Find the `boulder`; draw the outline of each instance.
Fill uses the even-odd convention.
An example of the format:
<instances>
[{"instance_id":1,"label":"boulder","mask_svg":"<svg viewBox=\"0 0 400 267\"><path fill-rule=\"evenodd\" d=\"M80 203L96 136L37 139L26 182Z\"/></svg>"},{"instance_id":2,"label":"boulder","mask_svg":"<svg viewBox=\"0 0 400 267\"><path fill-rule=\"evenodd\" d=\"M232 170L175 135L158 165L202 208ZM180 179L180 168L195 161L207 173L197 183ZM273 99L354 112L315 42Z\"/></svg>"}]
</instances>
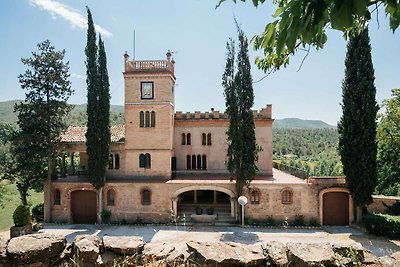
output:
<instances>
[{"instance_id":1,"label":"boulder","mask_svg":"<svg viewBox=\"0 0 400 267\"><path fill-rule=\"evenodd\" d=\"M389 256L378 257L380 263L382 267L398 267L400 266L400 262L394 258Z\"/></svg>"},{"instance_id":2,"label":"boulder","mask_svg":"<svg viewBox=\"0 0 400 267\"><path fill-rule=\"evenodd\" d=\"M7 248L8 240L4 239L0 237L0 267L11 266L10 259L7 255Z\"/></svg>"},{"instance_id":3,"label":"boulder","mask_svg":"<svg viewBox=\"0 0 400 267\"><path fill-rule=\"evenodd\" d=\"M22 236L11 239L8 244L7 251L8 255L13 259L15 265L28 265L37 263L39 264L52 258L60 256L64 249L66 245L66 240L64 236L60 235L56 235L45 233L35 234Z\"/></svg>"},{"instance_id":4,"label":"boulder","mask_svg":"<svg viewBox=\"0 0 400 267\"><path fill-rule=\"evenodd\" d=\"M88 235L77 235L73 242L73 248L74 252L78 257L79 262L80 261L81 265L84 265L84 263L95 263L100 253L101 245L101 241L99 237L98 236Z\"/></svg>"},{"instance_id":5,"label":"boulder","mask_svg":"<svg viewBox=\"0 0 400 267\"><path fill-rule=\"evenodd\" d=\"M142 254L145 260L158 260L165 259L175 250L175 246L174 245L170 243L160 242L151 242L153 243L148 243L144 245L144 248Z\"/></svg>"},{"instance_id":6,"label":"boulder","mask_svg":"<svg viewBox=\"0 0 400 267\"><path fill-rule=\"evenodd\" d=\"M271 241L263 245L262 246L262 247L265 253L264 254L266 255L270 262L276 265L286 265L288 264L287 251L285 244L282 243L277 241Z\"/></svg>"},{"instance_id":7,"label":"boulder","mask_svg":"<svg viewBox=\"0 0 400 267\"><path fill-rule=\"evenodd\" d=\"M139 252L143 249L144 244L143 239L142 237L128 236L104 236L103 239L103 244L106 251L111 251L118 254L127 255L131 255L135 254Z\"/></svg>"},{"instance_id":8,"label":"boulder","mask_svg":"<svg viewBox=\"0 0 400 267\"><path fill-rule=\"evenodd\" d=\"M103 254L99 254L98 258L96 260L96 267L109 267L113 266L114 262L114 261L117 257L116 254L110 251L107 251Z\"/></svg>"},{"instance_id":9,"label":"boulder","mask_svg":"<svg viewBox=\"0 0 400 267\"><path fill-rule=\"evenodd\" d=\"M67 260L73 258L73 251L72 246L71 244L67 244L67 245L64 249L60 256L60 259L63 260Z\"/></svg>"},{"instance_id":10,"label":"boulder","mask_svg":"<svg viewBox=\"0 0 400 267\"><path fill-rule=\"evenodd\" d=\"M334 252L331 245L328 243L320 243L318 244L314 243L310 244L304 243L287 243L288 255L288 259L293 266L300 267L305 267L318 266L322 264L327 265L331 264L334 258Z\"/></svg>"},{"instance_id":11,"label":"boulder","mask_svg":"<svg viewBox=\"0 0 400 267\"><path fill-rule=\"evenodd\" d=\"M201 266L255 266L265 264L266 261L261 246L253 246L241 244L233 243L225 243L221 242L215 243L201 242L197 242L191 241L186 244L190 252L194 252L203 265Z\"/></svg>"}]
</instances>

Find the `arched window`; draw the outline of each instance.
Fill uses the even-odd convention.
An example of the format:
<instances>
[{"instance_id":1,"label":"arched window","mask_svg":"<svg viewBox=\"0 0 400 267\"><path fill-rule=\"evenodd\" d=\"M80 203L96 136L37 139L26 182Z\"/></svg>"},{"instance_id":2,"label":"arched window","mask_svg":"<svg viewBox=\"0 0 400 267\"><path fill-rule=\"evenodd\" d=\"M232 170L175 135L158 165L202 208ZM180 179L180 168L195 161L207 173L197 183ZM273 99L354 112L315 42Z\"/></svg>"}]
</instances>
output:
<instances>
[{"instance_id":1,"label":"arched window","mask_svg":"<svg viewBox=\"0 0 400 267\"><path fill-rule=\"evenodd\" d=\"M206 145L206 135L204 132L202 135L202 145Z\"/></svg>"},{"instance_id":2,"label":"arched window","mask_svg":"<svg viewBox=\"0 0 400 267\"><path fill-rule=\"evenodd\" d=\"M206 155L202 155L202 169L205 170L207 169L207 162Z\"/></svg>"},{"instance_id":3,"label":"arched window","mask_svg":"<svg viewBox=\"0 0 400 267\"><path fill-rule=\"evenodd\" d=\"M146 153L145 156L145 167L143 168L151 168L151 155L148 153Z\"/></svg>"},{"instance_id":4,"label":"arched window","mask_svg":"<svg viewBox=\"0 0 400 267\"><path fill-rule=\"evenodd\" d=\"M187 155L186 159L187 163L186 161L187 165L187 170L190 170L191 168L191 156L189 155Z\"/></svg>"},{"instance_id":5,"label":"arched window","mask_svg":"<svg viewBox=\"0 0 400 267\"><path fill-rule=\"evenodd\" d=\"M110 189L107 192L107 205L110 206L114 206L115 200L115 194L114 190Z\"/></svg>"},{"instance_id":6,"label":"arched window","mask_svg":"<svg viewBox=\"0 0 400 267\"><path fill-rule=\"evenodd\" d=\"M200 170L201 168L201 155L197 155L197 169Z\"/></svg>"},{"instance_id":7,"label":"arched window","mask_svg":"<svg viewBox=\"0 0 400 267\"><path fill-rule=\"evenodd\" d=\"M251 204L259 204L260 200L260 194L259 190L255 189L251 190L250 194L250 198Z\"/></svg>"},{"instance_id":8,"label":"arched window","mask_svg":"<svg viewBox=\"0 0 400 267\"><path fill-rule=\"evenodd\" d=\"M142 205L150 205L151 203L151 194L149 190L147 189L146 189L142 191Z\"/></svg>"},{"instance_id":9,"label":"arched window","mask_svg":"<svg viewBox=\"0 0 400 267\"><path fill-rule=\"evenodd\" d=\"M291 190L287 189L286 188L283 192L282 190L282 204L292 204L293 200L293 192Z\"/></svg>"},{"instance_id":10,"label":"arched window","mask_svg":"<svg viewBox=\"0 0 400 267\"><path fill-rule=\"evenodd\" d=\"M114 159L113 154L110 154L109 162L108 167L108 169L113 169L114 168L113 161L114 163Z\"/></svg>"},{"instance_id":11,"label":"arched window","mask_svg":"<svg viewBox=\"0 0 400 267\"><path fill-rule=\"evenodd\" d=\"M140 154L139 157L139 168L145 168L145 156L144 154Z\"/></svg>"},{"instance_id":12,"label":"arched window","mask_svg":"<svg viewBox=\"0 0 400 267\"><path fill-rule=\"evenodd\" d=\"M151 123L150 127L155 127L156 120L156 116L155 111L152 111L151 114Z\"/></svg>"},{"instance_id":13,"label":"arched window","mask_svg":"<svg viewBox=\"0 0 400 267\"><path fill-rule=\"evenodd\" d=\"M148 153L144 154L140 154L139 157L139 167L142 168L151 168L151 155Z\"/></svg>"},{"instance_id":14,"label":"arched window","mask_svg":"<svg viewBox=\"0 0 400 267\"><path fill-rule=\"evenodd\" d=\"M120 159L119 154L115 154L114 158L115 162L114 167L115 169L119 169L120 167Z\"/></svg>"},{"instance_id":15,"label":"arched window","mask_svg":"<svg viewBox=\"0 0 400 267\"><path fill-rule=\"evenodd\" d=\"M147 111L145 113L145 127L150 127L150 113L151 112Z\"/></svg>"},{"instance_id":16,"label":"arched window","mask_svg":"<svg viewBox=\"0 0 400 267\"><path fill-rule=\"evenodd\" d=\"M144 112L142 111L140 111L140 127L144 127Z\"/></svg>"},{"instance_id":17,"label":"arched window","mask_svg":"<svg viewBox=\"0 0 400 267\"><path fill-rule=\"evenodd\" d=\"M186 145L186 137L185 133L182 133L181 137L182 135L181 141L181 145Z\"/></svg>"},{"instance_id":18,"label":"arched window","mask_svg":"<svg viewBox=\"0 0 400 267\"><path fill-rule=\"evenodd\" d=\"M54 205L61 205L61 193L59 189L56 189L54 192Z\"/></svg>"},{"instance_id":19,"label":"arched window","mask_svg":"<svg viewBox=\"0 0 400 267\"><path fill-rule=\"evenodd\" d=\"M191 163L193 171L194 170L196 169L196 156L194 155L192 155L192 162Z\"/></svg>"},{"instance_id":20,"label":"arched window","mask_svg":"<svg viewBox=\"0 0 400 267\"><path fill-rule=\"evenodd\" d=\"M187 145L191 145L191 135L189 132L187 135L187 143L186 141Z\"/></svg>"},{"instance_id":21,"label":"arched window","mask_svg":"<svg viewBox=\"0 0 400 267\"><path fill-rule=\"evenodd\" d=\"M207 138L207 145L211 145L212 144L211 137L211 133L208 133Z\"/></svg>"}]
</instances>

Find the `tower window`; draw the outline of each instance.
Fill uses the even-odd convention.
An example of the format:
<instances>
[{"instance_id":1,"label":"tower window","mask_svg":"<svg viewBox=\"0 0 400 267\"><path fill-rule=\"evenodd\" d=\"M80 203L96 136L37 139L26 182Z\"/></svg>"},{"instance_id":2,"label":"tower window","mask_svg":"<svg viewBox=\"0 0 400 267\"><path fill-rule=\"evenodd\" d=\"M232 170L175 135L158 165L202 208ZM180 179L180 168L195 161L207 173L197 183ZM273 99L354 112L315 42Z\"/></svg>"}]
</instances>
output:
<instances>
[{"instance_id":1,"label":"tower window","mask_svg":"<svg viewBox=\"0 0 400 267\"><path fill-rule=\"evenodd\" d=\"M211 137L211 133L208 133L207 136L207 145L211 145L212 144Z\"/></svg>"},{"instance_id":2,"label":"tower window","mask_svg":"<svg viewBox=\"0 0 400 267\"><path fill-rule=\"evenodd\" d=\"M113 154L110 154L109 162L108 167L108 169L113 169L114 167L114 159Z\"/></svg>"},{"instance_id":3,"label":"tower window","mask_svg":"<svg viewBox=\"0 0 400 267\"><path fill-rule=\"evenodd\" d=\"M151 168L151 155L148 153L144 154L140 154L139 157L139 168Z\"/></svg>"},{"instance_id":4,"label":"tower window","mask_svg":"<svg viewBox=\"0 0 400 267\"><path fill-rule=\"evenodd\" d=\"M189 155L186 156L187 170L190 170L191 168L191 156Z\"/></svg>"},{"instance_id":5,"label":"tower window","mask_svg":"<svg viewBox=\"0 0 400 267\"><path fill-rule=\"evenodd\" d=\"M260 193L258 189L254 189L252 190L251 190L250 194L250 198L251 204L259 204L260 200Z\"/></svg>"},{"instance_id":6,"label":"tower window","mask_svg":"<svg viewBox=\"0 0 400 267\"><path fill-rule=\"evenodd\" d=\"M202 144L203 146L206 145L206 135L204 132L202 135Z\"/></svg>"},{"instance_id":7,"label":"tower window","mask_svg":"<svg viewBox=\"0 0 400 267\"><path fill-rule=\"evenodd\" d=\"M187 143L186 141L187 145L191 145L191 135L189 132L187 135Z\"/></svg>"},{"instance_id":8,"label":"tower window","mask_svg":"<svg viewBox=\"0 0 400 267\"><path fill-rule=\"evenodd\" d=\"M151 112L147 111L145 113L145 127L150 127L150 113Z\"/></svg>"},{"instance_id":9,"label":"tower window","mask_svg":"<svg viewBox=\"0 0 400 267\"><path fill-rule=\"evenodd\" d=\"M202 169L205 170L207 169L207 160L206 155L202 155Z\"/></svg>"},{"instance_id":10,"label":"tower window","mask_svg":"<svg viewBox=\"0 0 400 267\"><path fill-rule=\"evenodd\" d=\"M156 121L156 115L155 111L151 111L151 123L150 127L155 127Z\"/></svg>"},{"instance_id":11,"label":"tower window","mask_svg":"<svg viewBox=\"0 0 400 267\"><path fill-rule=\"evenodd\" d=\"M142 111L140 111L140 127L144 127L144 112Z\"/></svg>"}]
</instances>

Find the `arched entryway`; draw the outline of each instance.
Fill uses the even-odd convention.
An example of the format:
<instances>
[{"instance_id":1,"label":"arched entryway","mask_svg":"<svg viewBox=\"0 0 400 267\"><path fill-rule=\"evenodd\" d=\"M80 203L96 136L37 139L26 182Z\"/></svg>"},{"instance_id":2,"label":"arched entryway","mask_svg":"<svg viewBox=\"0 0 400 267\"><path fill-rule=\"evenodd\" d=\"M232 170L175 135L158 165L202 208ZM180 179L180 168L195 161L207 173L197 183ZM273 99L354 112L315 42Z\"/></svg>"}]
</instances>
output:
<instances>
[{"instance_id":1,"label":"arched entryway","mask_svg":"<svg viewBox=\"0 0 400 267\"><path fill-rule=\"evenodd\" d=\"M236 210L235 199L236 199L234 193L230 190L222 187L214 186L189 186L178 190L173 194L172 201L174 213L186 217L200 212L201 214L208 215L211 209L213 214L217 215L220 221L230 221L235 219Z\"/></svg>"},{"instance_id":2,"label":"arched entryway","mask_svg":"<svg viewBox=\"0 0 400 267\"><path fill-rule=\"evenodd\" d=\"M350 195L348 189L344 188L329 188L321 191L319 196L320 202L320 218L322 225L349 225L353 218L352 204L352 200Z\"/></svg>"},{"instance_id":3,"label":"arched entryway","mask_svg":"<svg viewBox=\"0 0 400 267\"><path fill-rule=\"evenodd\" d=\"M80 223L85 224L92 224L97 222L97 196L96 192L87 190L79 190L71 192L71 204L72 222L76 224Z\"/></svg>"}]
</instances>

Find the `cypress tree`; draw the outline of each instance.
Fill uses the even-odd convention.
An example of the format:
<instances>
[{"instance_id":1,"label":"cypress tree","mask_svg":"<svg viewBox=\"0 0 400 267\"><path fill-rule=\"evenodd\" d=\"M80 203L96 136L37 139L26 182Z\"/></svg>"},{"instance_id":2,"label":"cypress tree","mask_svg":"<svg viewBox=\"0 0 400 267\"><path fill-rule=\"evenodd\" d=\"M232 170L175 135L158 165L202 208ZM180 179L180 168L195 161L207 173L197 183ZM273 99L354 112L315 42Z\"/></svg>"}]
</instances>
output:
<instances>
[{"instance_id":1,"label":"cypress tree","mask_svg":"<svg viewBox=\"0 0 400 267\"><path fill-rule=\"evenodd\" d=\"M109 140L110 137L105 137L104 121L109 120L109 116L106 118L102 118L109 114L109 108L106 115L105 107L102 103L106 97L109 99L109 93L103 93L102 87L105 83L103 82L107 79L107 86L104 86L108 88L108 74L100 78L99 69L99 65L98 48L96 44L96 34L91 12L87 7L88 19L87 44L85 49L85 53L87 58L86 63L87 73L87 112L88 120L87 125L86 142L88 158L88 177L93 186L99 189L104 185L106 168L108 161L104 159L104 150L107 149L107 160L108 158L108 150L109 142L105 141L105 139ZM105 58L101 60L104 67L106 66L106 61ZM107 72L106 69L101 72ZM102 56L105 56L105 51ZM107 147L104 146L107 142Z\"/></svg>"},{"instance_id":2,"label":"cypress tree","mask_svg":"<svg viewBox=\"0 0 400 267\"><path fill-rule=\"evenodd\" d=\"M377 153L376 134L376 118L378 107L375 99L376 89L374 83L374 72L371 55L371 50L367 28L355 36L350 38L347 47L347 52L345 62L345 76L342 86L342 95L343 99L342 107L343 113L340 121L338 125L339 137L339 151L347 184L355 204L358 208L357 217L357 221L361 221L361 207L372 202L372 194L377 182L377 174L376 157Z\"/></svg>"},{"instance_id":3,"label":"cypress tree","mask_svg":"<svg viewBox=\"0 0 400 267\"><path fill-rule=\"evenodd\" d=\"M250 62L248 55L248 41L242 30L238 26L239 43L237 61L235 58L235 44L231 39L227 44L227 57L225 71L222 77L222 81L226 102L226 110L229 116L230 125L227 132L229 144L227 152L227 168L230 173L231 179L236 181L236 190L237 196L241 195L244 187L251 182L258 170L256 163L258 150L255 134L255 126L252 109L254 101ZM235 74L235 62L238 66Z\"/></svg>"},{"instance_id":4,"label":"cypress tree","mask_svg":"<svg viewBox=\"0 0 400 267\"><path fill-rule=\"evenodd\" d=\"M110 103L109 82L109 78L107 68L107 63L106 54L103 42L100 35L99 40L99 53L98 62L99 84L99 101L98 105L99 110L98 114L102 114L99 117L99 123L98 127L100 132L101 140L100 144L98 145L99 151L99 158L101 161L102 173L101 177L105 177L106 167L109 162L110 140L111 133L110 132Z\"/></svg>"}]
</instances>

